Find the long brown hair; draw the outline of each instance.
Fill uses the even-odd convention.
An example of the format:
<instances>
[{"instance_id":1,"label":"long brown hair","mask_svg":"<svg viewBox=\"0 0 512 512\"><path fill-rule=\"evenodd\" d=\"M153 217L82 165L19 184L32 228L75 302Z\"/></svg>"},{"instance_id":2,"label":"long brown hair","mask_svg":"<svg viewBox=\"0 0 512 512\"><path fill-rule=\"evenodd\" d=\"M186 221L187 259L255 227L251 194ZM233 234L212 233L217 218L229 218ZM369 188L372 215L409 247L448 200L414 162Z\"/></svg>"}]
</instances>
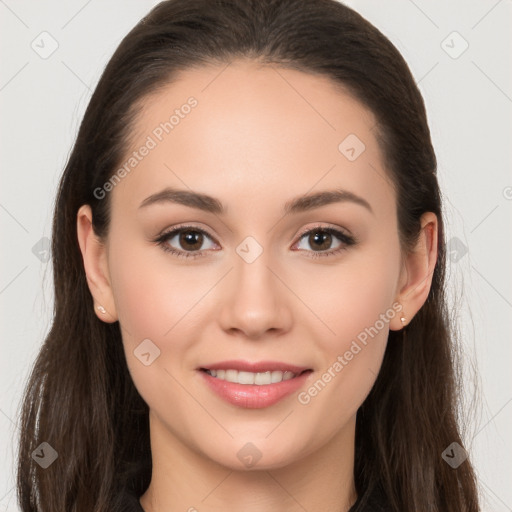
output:
<instances>
[{"instance_id":1,"label":"long brown hair","mask_svg":"<svg viewBox=\"0 0 512 512\"><path fill-rule=\"evenodd\" d=\"M343 86L374 113L378 122L376 132L397 197L397 217L402 250L410 250L419 235L421 214L434 211L439 221L438 258L428 299L404 331L391 331L382 367L372 391L357 412L355 481L358 494L379 486L393 511L438 512L479 511L475 474L468 458L455 469L444 461L441 453L454 442L463 445L459 431L459 382L454 361L457 351L445 298L445 247L441 199L436 173L436 162L423 100L404 58L383 34L353 10L333 0L167 0L157 5L122 41L104 71L87 108L59 186L54 212L52 246L55 297L53 322L30 375L22 403L17 486L22 511L107 512L118 510L117 498L127 485L139 496L146 490L151 478L148 407L137 392L128 371L118 323L106 324L96 318L77 240L76 215L80 205L91 204L94 230L99 237L108 235L110 198L99 200L93 192L110 178L123 160L140 104L149 93L170 82L179 71L206 63L227 63L237 58L248 58L325 76ZM58 459L45 470L30 456L42 442L47 442L58 452Z\"/></svg>"}]
</instances>

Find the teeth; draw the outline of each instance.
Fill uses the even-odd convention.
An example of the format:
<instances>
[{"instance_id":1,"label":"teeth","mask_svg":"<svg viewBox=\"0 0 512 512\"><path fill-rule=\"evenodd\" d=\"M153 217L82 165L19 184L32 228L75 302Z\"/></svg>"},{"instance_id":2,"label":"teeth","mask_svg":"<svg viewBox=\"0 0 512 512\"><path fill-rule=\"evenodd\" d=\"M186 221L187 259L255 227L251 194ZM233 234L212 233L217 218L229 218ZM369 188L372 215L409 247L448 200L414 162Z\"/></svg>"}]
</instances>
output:
<instances>
[{"instance_id":1,"label":"teeth","mask_svg":"<svg viewBox=\"0 0 512 512\"><path fill-rule=\"evenodd\" d=\"M269 371L256 373L244 371L238 371L234 369L230 369L226 370L206 370L212 376L229 382L241 384L266 385L273 383L278 383L285 380L288 380L295 377L295 373L288 371L283 372L281 371Z\"/></svg>"}]
</instances>

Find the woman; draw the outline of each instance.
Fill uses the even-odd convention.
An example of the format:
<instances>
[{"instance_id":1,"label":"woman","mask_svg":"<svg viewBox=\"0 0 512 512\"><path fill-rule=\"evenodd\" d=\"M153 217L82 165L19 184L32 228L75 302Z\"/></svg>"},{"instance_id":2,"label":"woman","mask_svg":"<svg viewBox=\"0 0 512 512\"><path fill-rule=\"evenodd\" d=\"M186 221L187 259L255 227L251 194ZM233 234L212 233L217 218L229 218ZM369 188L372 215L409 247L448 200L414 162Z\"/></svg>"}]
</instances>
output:
<instances>
[{"instance_id":1,"label":"woman","mask_svg":"<svg viewBox=\"0 0 512 512\"><path fill-rule=\"evenodd\" d=\"M24 398L18 472L18 495L23 511L285 510L360 511L479 511L475 476L459 433L452 335L444 298L445 253L442 211L436 166L423 100L400 53L378 30L351 9L331 0L171 0L160 3L126 36L108 64L91 99L59 188L53 224L55 311L53 325L35 365Z\"/></svg>"}]
</instances>

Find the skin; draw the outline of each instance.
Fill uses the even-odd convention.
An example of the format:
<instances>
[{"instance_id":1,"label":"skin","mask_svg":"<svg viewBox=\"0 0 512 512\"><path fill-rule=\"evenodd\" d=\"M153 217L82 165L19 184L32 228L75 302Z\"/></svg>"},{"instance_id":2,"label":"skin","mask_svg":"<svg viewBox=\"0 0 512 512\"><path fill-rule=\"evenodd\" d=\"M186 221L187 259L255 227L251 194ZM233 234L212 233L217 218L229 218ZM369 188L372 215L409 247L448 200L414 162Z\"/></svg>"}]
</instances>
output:
<instances>
[{"instance_id":1,"label":"skin","mask_svg":"<svg viewBox=\"0 0 512 512\"><path fill-rule=\"evenodd\" d=\"M371 112L325 77L241 60L230 64L198 68L181 73L177 79L144 101L144 109L136 124L130 153L140 147L154 128L193 95L199 103L110 193L112 208L109 236L100 241L92 231L90 206L84 204L77 213L78 238L88 282L96 306L103 305L107 313L96 312L101 321L120 322L128 367L138 390L149 406L153 470L152 482L140 501L146 512L173 510L226 511L347 511L357 498L353 477L356 412L375 383L385 350L389 331L402 329L401 315L409 322L427 299L437 255L437 216L425 213L417 247L403 255L399 245L395 196L374 133L375 119ZM353 340L398 301L403 307L306 406L298 402L296 393L265 409L245 409L227 403L207 388L196 368L229 359L282 361L314 369L302 391L308 388L349 349ZM159 234L184 222L209 233L200 246L204 257L184 259L166 252L154 240ZM218 198L227 208L222 216L171 202L139 208L142 200L168 186L196 191ZM339 202L295 214L282 215L283 204L299 195L342 187L367 200L374 213L353 202ZM334 236L323 249L301 233L318 226L335 228L355 236L359 242L336 255L314 258L310 254L338 248L341 242ZM350 134L357 134L367 149L351 163L337 147ZM148 337L162 351L150 366L142 365L133 350ZM261 245L263 253L251 264L240 257L235 248L249 235ZM262 458L250 469L240 462L237 453L248 441L258 448ZM175 239L166 242L184 253L191 248Z\"/></svg>"}]
</instances>

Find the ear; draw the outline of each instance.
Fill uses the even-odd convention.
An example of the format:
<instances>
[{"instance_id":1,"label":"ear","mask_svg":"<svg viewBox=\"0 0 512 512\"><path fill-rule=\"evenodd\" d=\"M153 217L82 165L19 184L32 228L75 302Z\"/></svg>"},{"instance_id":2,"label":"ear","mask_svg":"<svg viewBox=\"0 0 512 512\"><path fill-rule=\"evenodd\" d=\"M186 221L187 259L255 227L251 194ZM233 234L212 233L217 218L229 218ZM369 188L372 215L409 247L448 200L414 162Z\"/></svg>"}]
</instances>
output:
<instances>
[{"instance_id":1,"label":"ear","mask_svg":"<svg viewBox=\"0 0 512 512\"><path fill-rule=\"evenodd\" d=\"M107 249L104 243L98 238L94 232L92 224L92 212L89 205L82 205L78 211L77 216L77 232L78 240L82 256L89 289L94 300L94 306L95 312L99 319L108 323L112 323L118 320L110 281L108 265ZM102 306L106 312L103 313L98 310L98 306Z\"/></svg>"},{"instance_id":2,"label":"ear","mask_svg":"<svg viewBox=\"0 0 512 512\"><path fill-rule=\"evenodd\" d=\"M427 300L431 287L433 274L437 260L438 250L438 223L437 216L432 212L425 212L421 218L421 229L416 246L405 258L401 274L397 301L402 304L403 309L390 321L390 330L399 330L408 324ZM407 320L403 324L399 318L403 317Z\"/></svg>"}]
</instances>

